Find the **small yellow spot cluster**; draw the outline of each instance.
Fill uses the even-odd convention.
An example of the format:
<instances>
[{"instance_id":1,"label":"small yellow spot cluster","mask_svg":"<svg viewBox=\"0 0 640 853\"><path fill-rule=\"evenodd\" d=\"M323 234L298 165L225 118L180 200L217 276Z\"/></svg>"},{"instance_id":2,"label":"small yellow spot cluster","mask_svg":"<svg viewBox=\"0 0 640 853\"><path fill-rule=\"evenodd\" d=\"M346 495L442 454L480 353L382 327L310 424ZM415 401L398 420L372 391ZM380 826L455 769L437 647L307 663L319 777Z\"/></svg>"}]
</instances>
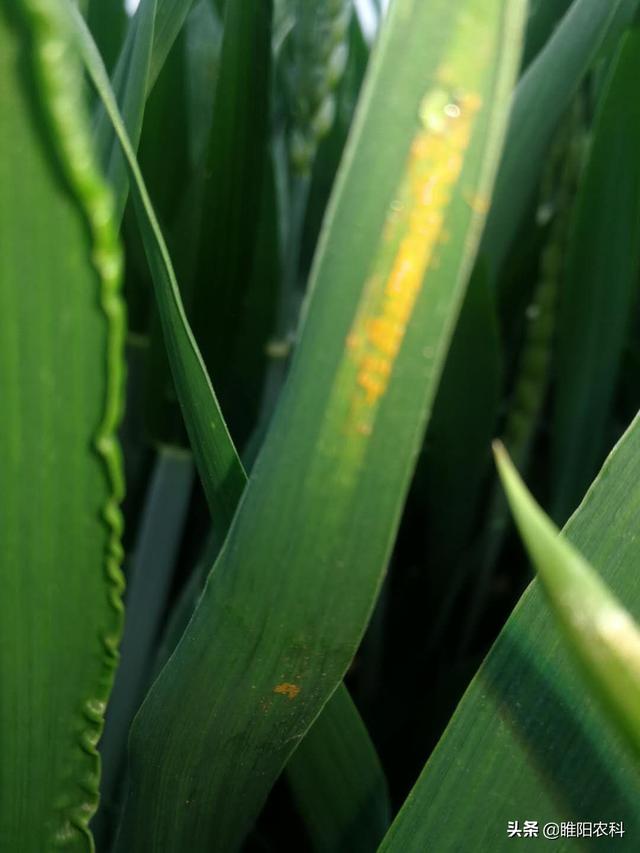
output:
<instances>
[{"instance_id":1,"label":"small yellow spot cluster","mask_svg":"<svg viewBox=\"0 0 640 853\"><path fill-rule=\"evenodd\" d=\"M290 699L295 699L300 692L300 688L298 685L291 683L284 682L277 685L273 688L273 692L277 694L285 695Z\"/></svg>"},{"instance_id":2,"label":"small yellow spot cluster","mask_svg":"<svg viewBox=\"0 0 640 853\"><path fill-rule=\"evenodd\" d=\"M373 310L366 310L366 317L358 317L347 339L347 347L357 353L358 365L357 381L359 390L356 408L370 409L386 390L394 361L400 348L427 266L434 261L434 252L439 242L447 237L443 225L452 190L461 172L464 152L469 144L473 118L480 105L480 98L469 94L454 100L441 90L427 94L420 112L422 127L412 143L408 162L398 196L392 203L385 225L383 242L386 247L391 243L395 251L388 276L380 294L374 277L370 280L371 288L379 293ZM357 430L369 432L367 421L358 419Z\"/></svg>"}]
</instances>

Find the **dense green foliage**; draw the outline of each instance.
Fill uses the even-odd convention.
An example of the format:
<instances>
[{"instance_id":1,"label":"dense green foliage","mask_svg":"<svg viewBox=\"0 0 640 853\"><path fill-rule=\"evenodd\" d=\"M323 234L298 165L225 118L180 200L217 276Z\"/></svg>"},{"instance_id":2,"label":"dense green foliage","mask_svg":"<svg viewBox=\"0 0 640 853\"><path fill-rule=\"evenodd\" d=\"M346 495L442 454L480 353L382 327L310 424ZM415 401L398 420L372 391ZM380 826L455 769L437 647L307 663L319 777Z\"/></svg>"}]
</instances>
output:
<instances>
[{"instance_id":1,"label":"dense green foliage","mask_svg":"<svg viewBox=\"0 0 640 853\"><path fill-rule=\"evenodd\" d=\"M614 849L636 851L640 729L640 587L640 473L638 271L640 252L640 40L634 0L392 0L387 14L371 0L142 0L132 16L116 0L8 0L0 6L0 495L0 853L58 850L145 853L315 850L342 853L512 849L509 824L537 821L531 848L591 850L578 825L624 823ZM542 837L544 824L559 827L554 842Z\"/></svg>"}]
</instances>

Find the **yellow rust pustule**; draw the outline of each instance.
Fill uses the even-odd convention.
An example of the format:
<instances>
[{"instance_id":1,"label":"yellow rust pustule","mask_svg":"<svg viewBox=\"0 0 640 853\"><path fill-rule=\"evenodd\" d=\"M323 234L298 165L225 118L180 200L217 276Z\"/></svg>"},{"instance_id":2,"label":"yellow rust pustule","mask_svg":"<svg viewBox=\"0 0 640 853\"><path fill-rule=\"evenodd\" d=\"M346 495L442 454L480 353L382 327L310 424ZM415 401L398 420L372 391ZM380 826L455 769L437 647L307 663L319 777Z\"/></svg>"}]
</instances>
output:
<instances>
[{"instance_id":1,"label":"yellow rust pustule","mask_svg":"<svg viewBox=\"0 0 640 853\"><path fill-rule=\"evenodd\" d=\"M284 682L277 685L272 689L274 693L285 696L292 700L296 698L300 691L300 687L296 684L287 682Z\"/></svg>"},{"instance_id":2,"label":"yellow rust pustule","mask_svg":"<svg viewBox=\"0 0 640 853\"><path fill-rule=\"evenodd\" d=\"M432 89L424 98L419 109L420 127L412 142L400 185L389 208L383 230L383 238L366 285L364 298L347 337L346 346L356 364L356 383L348 420L348 429L364 434L370 433L376 404L387 389L392 370L428 266L435 263L435 252L440 243L445 243L448 235L444 227L445 214L451 200L452 191L461 174L465 153L470 141L474 118L481 104L480 97L472 93L452 93L444 87Z\"/></svg>"}]
</instances>

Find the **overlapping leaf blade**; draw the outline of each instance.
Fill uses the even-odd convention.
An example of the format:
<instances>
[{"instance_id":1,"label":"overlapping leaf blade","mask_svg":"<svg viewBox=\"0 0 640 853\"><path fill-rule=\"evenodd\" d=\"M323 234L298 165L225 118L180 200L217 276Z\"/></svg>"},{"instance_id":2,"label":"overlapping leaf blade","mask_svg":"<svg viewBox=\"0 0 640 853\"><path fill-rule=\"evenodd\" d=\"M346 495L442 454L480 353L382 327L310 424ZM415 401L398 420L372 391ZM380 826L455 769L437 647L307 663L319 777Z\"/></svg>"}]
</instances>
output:
<instances>
[{"instance_id":1,"label":"overlapping leaf blade","mask_svg":"<svg viewBox=\"0 0 640 853\"><path fill-rule=\"evenodd\" d=\"M185 635L144 704L132 731L132 785L120 838L120 849L150 850L161 843L166 850L213 846L230 851L238 846L285 761L338 684L361 637L388 556L414 458L469 269L496 160L508 93L515 72L523 4L465 2L461 7L442 2L421 6L399 0L393 9L370 74L356 128L350 142L315 265L314 288L299 349L282 401L215 569ZM412 229L411 211L426 229L427 256L419 250L409 284L409 309L388 369L394 367L385 393L369 395L370 379L363 328L386 310L381 286L408 249L400 240ZM442 194L432 207L420 178L420 165L435 169ZM390 243L370 265L386 221ZM417 213L437 215L434 228ZM378 140L384 131L387 143L382 150ZM428 267L428 285L419 288ZM408 61L396 62L399 49Z\"/></svg>"},{"instance_id":2,"label":"overlapping leaf blade","mask_svg":"<svg viewBox=\"0 0 640 853\"><path fill-rule=\"evenodd\" d=\"M444 852L460 850L460 840L472 835L477 849L510 850L514 840L507 837L507 821L537 820L541 828L546 822L621 821L632 827L637 818L640 778L631 755L609 726L597 703L589 696L536 581L525 592L469 688L382 846L382 851L421 851L429 844ZM598 570L603 580L636 618L640 612L640 589L636 581L640 548L640 420L636 419L618 444L565 529L563 534ZM571 836L554 841L558 851L584 850L583 840ZM614 841L621 851L635 851L636 841L630 833Z\"/></svg>"},{"instance_id":3,"label":"overlapping leaf blade","mask_svg":"<svg viewBox=\"0 0 640 853\"><path fill-rule=\"evenodd\" d=\"M514 517L560 629L595 693L601 700L611 719L640 758L640 628L581 554L564 538L559 536L557 529L528 492L502 445L497 442L495 451L498 468Z\"/></svg>"},{"instance_id":4,"label":"overlapping leaf blade","mask_svg":"<svg viewBox=\"0 0 640 853\"><path fill-rule=\"evenodd\" d=\"M640 74L640 32L636 29L624 39L603 90L588 161L576 205L568 254L566 273L561 282L556 349L556 381L554 391L554 427L552 439L552 457L554 472L553 516L562 520L569 515L595 473L606 448L606 430L616 388L626 334L636 293L640 245L640 109L632 94Z\"/></svg>"},{"instance_id":5,"label":"overlapping leaf blade","mask_svg":"<svg viewBox=\"0 0 640 853\"><path fill-rule=\"evenodd\" d=\"M127 20L124 3L110 2L106 3L101 0L90 0L88 8L87 21L90 28L96 39L98 47L107 67L110 68L119 52Z\"/></svg>"},{"instance_id":6,"label":"overlapping leaf blade","mask_svg":"<svg viewBox=\"0 0 640 853\"><path fill-rule=\"evenodd\" d=\"M156 297L177 390L195 452L196 461L219 540L224 538L246 482L246 476L225 424L185 315L170 259L121 117L105 71L80 16L72 14L80 49L125 153L133 183L133 192L156 292ZM353 833L366 821L363 842L381 837L387 824L388 806L385 779L373 747L345 688L341 686L322 714L322 730L332 732L349 731L351 739L349 758L343 754L344 740L334 734L332 741L332 753L338 764L326 762L326 757L318 748L318 736L301 744L296 755L297 774L292 781L304 814L321 814L324 822L321 835L331 834L335 837L344 827L344 803L337 798L348 793L349 799L363 809L350 829ZM310 776L326 794L321 809L312 808L310 789L304 780ZM312 836L316 836L316 824L312 821L310 828ZM111 763L119 760L116 755L109 758Z\"/></svg>"},{"instance_id":7,"label":"overlapping leaf blade","mask_svg":"<svg viewBox=\"0 0 640 853\"><path fill-rule=\"evenodd\" d=\"M483 239L482 249L493 272L499 269L512 242L527 205L531 200L544 160L544 156L559 121L582 80L607 39L619 37L637 6L637 0L614 0L606 4L598 0L575 0L546 44L521 78L515 93L509 128L495 190L494 200Z\"/></svg>"},{"instance_id":8,"label":"overlapping leaf blade","mask_svg":"<svg viewBox=\"0 0 640 853\"><path fill-rule=\"evenodd\" d=\"M287 775L295 801L302 816L314 849L318 853L368 853L376 849L388 828L391 819L389 798L385 776L374 747L346 688L342 686L335 691L287 764Z\"/></svg>"},{"instance_id":9,"label":"overlapping leaf blade","mask_svg":"<svg viewBox=\"0 0 640 853\"><path fill-rule=\"evenodd\" d=\"M208 503L223 525L230 523L245 481L245 475L216 400L214 392L186 317L172 263L122 120L103 65L90 35L77 11L69 4L67 12L74 27L78 45L89 73L118 135L132 176L135 202L143 225L142 234L157 296L156 300L177 388L190 411L188 426L191 447L201 476Z\"/></svg>"},{"instance_id":10,"label":"overlapping leaf blade","mask_svg":"<svg viewBox=\"0 0 640 853\"><path fill-rule=\"evenodd\" d=\"M146 95L151 90L163 66L167 56L195 0L158 0L154 34L149 71ZM131 22L114 71L114 79L118 78L128 63L132 48L136 38L135 17ZM142 0L143 4L149 0Z\"/></svg>"},{"instance_id":11,"label":"overlapping leaf blade","mask_svg":"<svg viewBox=\"0 0 640 853\"><path fill-rule=\"evenodd\" d=\"M274 196L268 193L270 160L271 24L271 0L258 0L252 3L230 0L226 3L219 70L209 136L203 163L198 164L202 210L196 254L191 322L210 375L215 378L216 391L236 441L241 448L253 428L260 396L259 382L256 396L247 393L252 383L252 368L256 363L259 372L267 339L272 330L275 294L267 262L263 271L255 266L259 259L260 231L271 239L269 244L277 249L277 236L270 233L277 216ZM263 222L260 218L265 192L272 205Z\"/></svg>"},{"instance_id":12,"label":"overlapping leaf blade","mask_svg":"<svg viewBox=\"0 0 640 853\"><path fill-rule=\"evenodd\" d=\"M490 444L495 432L502 379L502 354L493 294L484 266L479 266L471 279L445 367L427 437L424 478L424 484L429 532L427 566L437 586L432 597L436 614L440 611L447 596L455 593L451 567L459 559L471 533L490 460Z\"/></svg>"},{"instance_id":13,"label":"overlapping leaf blade","mask_svg":"<svg viewBox=\"0 0 640 853\"><path fill-rule=\"evenodd\" d=\"M560 20L571 4L572 0L530 0L525 42L523 50L522 67L526 68L545 45Z\"/></svg>"},{"instance_id":14,"label":"overlapping leaf blade","mask_svg":"<svg viewBox=\"0 0 640 853\"><path fill-rule=\"evenodd\" d=\"M2 578L0 629L0 736L3 742L0 769L0 848L33 853L64 847L76 851L93 849L87 824L98 803L99 761L96 748L115 664L122 619L120 557L122 475L115 433L120 415L123 369L123 312L119 297L120 254L114 227L112 200L96 169L81 85L81 67L75 63L56 2L33 0L2 5L0 12L0 299L1 310L0 363L2 453L0 457L0 571Z\"/></svg>"},{"instance_id":15,"label":"overlapping leaf blade","mask_svg":"<svg viewBox=\"0 0 640 853\"><path fill-rule=\"evenodd\" d=\"M114 75L113 84L128 132L136 149L139 142L148 87L157 9L156 0L143 0L135 16L130 23L127 38L123 46ZM99 103L96 119L96 145L105 167L106 173L116 198L118 218L122 218L128 193L128 180L126 163L108 116Z\"/></svg>"}]
</instances>

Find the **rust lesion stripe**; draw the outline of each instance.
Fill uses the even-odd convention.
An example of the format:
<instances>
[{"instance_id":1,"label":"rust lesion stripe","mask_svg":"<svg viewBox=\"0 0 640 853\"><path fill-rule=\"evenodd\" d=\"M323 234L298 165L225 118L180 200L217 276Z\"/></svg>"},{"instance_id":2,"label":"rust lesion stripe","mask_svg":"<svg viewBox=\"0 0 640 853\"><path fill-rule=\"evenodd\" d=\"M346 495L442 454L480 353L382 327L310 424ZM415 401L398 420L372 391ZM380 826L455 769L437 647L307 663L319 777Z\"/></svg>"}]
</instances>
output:
<instances>
[{"instance_id":1,"label":"rust lesion stripe","mask_svg":"<svg viewBox=\"0 0 640 853\"><path fill-rule=\"evenodd\" d=\"M356 366L356 381L349 416L349 427L364 435L370 433L376 405L388 386L394 362L398 354L427 269L434 262L437 245L447 239L444 222L454 187L460 176L475 117L481 105L480 97L472 93L453 94L443 87L431 90L422 101L420 109L420 127L413 140L401 182L387 213L381 243L365 288L365 296L347 338L347 347Z\"/></svg>"}]
</instances>

